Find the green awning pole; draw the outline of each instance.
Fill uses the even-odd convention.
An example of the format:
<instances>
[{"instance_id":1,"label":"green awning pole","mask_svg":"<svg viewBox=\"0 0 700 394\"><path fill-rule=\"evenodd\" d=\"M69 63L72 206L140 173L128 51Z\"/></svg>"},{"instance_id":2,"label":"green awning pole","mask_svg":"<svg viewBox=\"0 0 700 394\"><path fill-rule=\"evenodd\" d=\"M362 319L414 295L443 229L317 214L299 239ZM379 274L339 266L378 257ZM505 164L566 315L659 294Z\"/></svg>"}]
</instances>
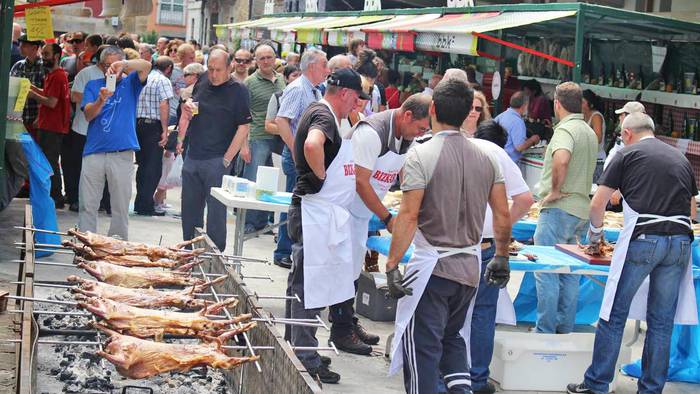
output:
<instances>
[{"instance_id":1,"label":"green awning pole","mask_svg":"<svg viewBox=\"0 0 700 394\"><path fill-rule=\"evenodd\" d=\"M13 25L14 0L0 0L1 7L0 12L0 196L5 194L6 167L5 169L5 142L7 126L7 110L9 90L9 74L11 54L11 45Z\"/></svg>"}]
</instances>

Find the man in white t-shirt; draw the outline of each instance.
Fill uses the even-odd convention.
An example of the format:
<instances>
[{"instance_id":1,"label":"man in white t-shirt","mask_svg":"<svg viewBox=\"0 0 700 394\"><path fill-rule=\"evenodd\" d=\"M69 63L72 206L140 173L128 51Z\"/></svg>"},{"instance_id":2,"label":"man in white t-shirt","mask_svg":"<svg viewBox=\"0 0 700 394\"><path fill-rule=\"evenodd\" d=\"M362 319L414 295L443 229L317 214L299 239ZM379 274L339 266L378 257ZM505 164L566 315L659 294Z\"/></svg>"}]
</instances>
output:
<instances>
[{"instance_id":1,"label":"man in white t-shirt","mask_svg":"<svg viewBox=\"0 0 700 394\"><path fill-rule=\"evenodd\" d=\"M88 128L88 123L80 106L86 84L92 80L103 79L106 69L105 65L98 62L96 65L88 66L77 73L74 79L70 94L71 102L75 104L75 113L69 134L63 139L62 160L61 166L64 176L65 187L66 191L66 201L69 205L71 211L78 212L78 190L81 170L82 168L82 156ZM98 50L95 55L98 60L102 51Z\"/></svg>"},{"instance_id":2,"label":"man in white t-shirt","mask_svg":"<svg viewBox=\"0 0 700 394\"><path fill-rule=\"evenodd\" d=\"M488 382L490 361L492 357L495 331L496 312L499 295L499 288L488 284L481 275L471 321L470 342L471 363L470 370L473 394L490 394L495 392L495 387ZM479 146L493 155L496 159L505 180L506 195L513 201L510 211L511 224L515 223L525 215L534 202L533 196L517 165L503 148L507 140L507 132L496 121L488 121L481 124L476 131L474 141ZM493 223L493 215L489 206L487 208L482 237L482 244L490 242L491 246L486 249L482 248L482 273L495 254L495 249Z\"/></svg>"},{"instance_id":3,"label":"man in white t-shirt","mask_svg":"<svg viewBox=\"0 0 700 394\"><path fill-rule=\"evenodd\" d=\"M353 157L355 165L355 180L357 195L350 208L351 219L353 260L355 280L359 278L365 258L369 222L372 214L382 219L391 233L393 226L393 216L383 205L381 200L399 176L407 152L416 137L429 131L428 109L431 102L431 96L419 94L411 97L404 102L401 108L372 115L360 121L352 132ZM359 323L354 314L354 297L343 302L333 305L329 309L329 316L333 323L331 331L331 339L339 349L359 354L367 354L371 352L371 346L378 344L380 337L367 332ZM342 346L350 343L354 346Z\"/></svg>"}]
</instances>

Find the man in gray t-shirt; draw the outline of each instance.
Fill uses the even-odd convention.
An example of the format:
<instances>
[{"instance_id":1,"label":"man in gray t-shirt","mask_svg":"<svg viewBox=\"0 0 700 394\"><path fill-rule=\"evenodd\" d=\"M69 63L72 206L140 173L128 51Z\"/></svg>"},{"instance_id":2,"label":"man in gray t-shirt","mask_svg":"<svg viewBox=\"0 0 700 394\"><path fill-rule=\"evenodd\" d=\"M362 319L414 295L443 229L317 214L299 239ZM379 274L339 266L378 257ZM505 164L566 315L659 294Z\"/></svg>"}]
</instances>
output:
<instances>
[{"instance_id":1,"label":"man in gray t-shirt","mask_svg":"<svg viewBox=\"0 0 700 394\"><path fill-rule=\"evenodd\" d=\"M471 391L465 339L459 334L466 321L468 307L476 293L480 272L479 260L485 212L487 203L492 207L496 255L486 269L486 281L504 288L509 278L508 245L510 238L510 220L503 176L496 158L458 131L472 105L473 93L464 82L452 79L441 82L434 90L430 113L434 136L431 140L409 150L404 166L403 193L401 208L395 224L390 252L386 267L390 295L401 298L397 311L394 353L392 363L392 371L396 370L403 356L404 383L407 391L434 392L441 373L450 391ZM398 264L413 239L416 248L407 269L406 282L398 271ZM439 257L449 251L449 256Z\"/></svg>"}]
</instances>

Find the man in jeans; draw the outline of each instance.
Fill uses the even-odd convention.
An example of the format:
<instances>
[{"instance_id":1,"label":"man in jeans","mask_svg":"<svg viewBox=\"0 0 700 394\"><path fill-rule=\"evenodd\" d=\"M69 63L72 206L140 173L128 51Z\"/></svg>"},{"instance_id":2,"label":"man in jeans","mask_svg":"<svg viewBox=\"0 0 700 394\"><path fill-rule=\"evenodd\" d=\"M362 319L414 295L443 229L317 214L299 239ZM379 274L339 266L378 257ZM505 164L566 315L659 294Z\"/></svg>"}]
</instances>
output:
<instances>
[{"instance_id":1,"label":"man in jeans","mask_svg":"<svg viewBox=\"0 0 700 394\"><path fill-rule=\"evenodd\" d=\"M641 113L631 113L623 122L621 135L626 146L618 152L599 180L599 187L591 203L589 239L593 245L601 242L604 210L613 192L619 189L625 200L625 227L617 243L595 336L592 363L585 373L583 383L567 385L568 393L608 393L609 385L615 375L615 368L627 317L646 318L647 331L642 358L642 375L638 382L638 393L662 393L668 374L670 346L674 320L682 324L697 324L697 309L689 264L693 235L690 218L696 218L697 210L694 197L698 192L692 166L682 152L654 138L654 123L648 115ZM647 296L638 290L647 276L649 280ZM633 297L638 296L633 306Z\"/></svg>"},{"instance_id":2,"label":"man in jeans","mask_svg":"<svg viewBox=\"0 0 700 394\"><path fill-rule=\"evenodd\" d=\"M55 203L57 209L63 209L65 202L62 190L62 177L59 165L59 159L63 137L68 133L70 125L70 103L67 73L59 65L62 49L58 44L51 43L45 45L41 50L43 65L46 70L46 74L44 79L43 88L33 86L28 94L29 98L36 100L39 104L38 129L38 142L52 168L53 174L51 178L51 196Z\"/></svg>"},{"instance_id":3,"label":"man in jeans","mask_svg":"<svg viewBox=\"0 0 700 394\"><path fill-rule=\"evenodd\" d=\"M555 114L560 121L555 127L553 136L546 150L542 177L539 186L538 195L543 203L534 237L535 245L551 246L558 244L574 244L585 237L592 179L597 157L597 138L594 131L587 125L581 112L582 91L578 83L566 82L556 86L554 105ZM537 317L536 330L540 333L570 333L574 328L579 281L579 275L562 274L536 273L537 307Z\"/></svg>"},{"instance_id":4,"label":"man in jeans","mask_svg":"<svg viewBox=\"0 0 700 394\"><path fill-rule=\"evenodd\" d=\"M172 73L174 63L170 57L162 56L155 61L154 66L148 77L147 82L140 95L137 110L137 133L140 149L136 154L136 159L138 166L136 174L136 186L137 192L134 204L134 210L138 215L149 216L163 216L165 211L156 211L153 197L162 174L162 164L163 150L168 138L169 102L174 96L172 86L169 78Z\"/></svg>"},{"instance_id":5,"label":"man in jeans","mask_svg":"<svg viewBox=\"0 0 700 394\"><path fill-rule=\"evenodd\" d=\"M276 120L280 136L286 145L282 155L282 165L283 171L286 176L286 191L291 192L296 182L296 171L292 151L297 127L302 114L311 103L318 101L321 97L316 86L323 82L329 74L328 63L326 55L323 51L316 49L307 49L302 57L300 65L302 76L286 87L280 101L280 106ZM287 226L280 226L277 248L274 253L274 264L291 269L290 255L292 243L287 234ZM286 220L286 215L282 214L280 220Z\"/></svg>"},{"instance_id":6,"label":"man in jeans","mask_svg":"<svg viewBox=\"0 0 700 394\"><path fill-rule=\"evenodd\" d=\"M276 55L274 50L270 45L262 44L255 49L255 59L259 69L244 81L250 95L250 104L252 121L250 126L249 145L251 157L250 162L245 164L243 172L243 177L251 181L256 181L258 166L270 166L272 162L272 152L275 135L265 132L265 119L269 102L272 95L283 90L286 85L283 76L274 71ZM269 211L249 210L246 215L245 232L252 233L267 226Z\"/></svg>"},{"instance_id":7,"label":"man in jeans","mask_svg":"<svg viewBox=\"0 0 700 394\"><path fill-rule=\"evenodd\" d=\"M246 87L232 78L229 54L219 49L214 49L208 58L207 73L201 76L193 90L192 100L198 102L198 112L193 114L191 100L184 107L178 135L177 153L182 154L182 143L187 132L189 139L189 144L182 171L182 218L183 240L194 239L195 227L204 227L204 211L206 206L207 212L206 231L218 249L223 253L226 245L226 207L210 194L210 188L221 185L223 175L230 173L232 163L248 136L250 119L249 94Z\"/></svg>"},{"instance_id":8,"label":"man in jeans","mask_svg":"<svg viewBox=\"0 0 700 394\"><path fill-rule=\"evenodd\" d=\"M86 143L84 147L82 169L79 185L79 228L84 231L97 232L97 213L103 194L105 181L109 182L112 216L108 236L117 236L128 241L128 213L132 190L132 181L134 152L139 149L136 133L136 113L138 98L151 69L151 64L141 59L125 60L123 51L114 45L103 49L100 55L100 62L106 69L106 75L117 75L116 89L113 93L106 86L106 78L88 81L84 91L81 106L86 119L89 123Z\"/></svg>"}]
</instances>

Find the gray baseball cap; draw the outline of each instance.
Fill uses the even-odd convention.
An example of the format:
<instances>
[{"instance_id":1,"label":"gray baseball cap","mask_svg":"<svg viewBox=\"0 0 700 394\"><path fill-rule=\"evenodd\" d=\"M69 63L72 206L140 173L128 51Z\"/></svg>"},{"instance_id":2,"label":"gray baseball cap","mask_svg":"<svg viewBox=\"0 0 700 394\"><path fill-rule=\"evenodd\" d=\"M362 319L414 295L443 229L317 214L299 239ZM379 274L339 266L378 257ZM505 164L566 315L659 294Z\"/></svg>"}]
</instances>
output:
<instances>
[{"instance_id":1,"label":"gray baseball cap","mask_svg":"<svg viewBox=\"0 0 700 394\"><path fill-rule=\"evenodd\" d=\"M646 113L646 110L643 104L639 102L635 101L631 101L626 103L623 107L615 111L615 113L619 115L620 114L624 113L628 114L635 113Z\"/></svg>"}]
</instances>

